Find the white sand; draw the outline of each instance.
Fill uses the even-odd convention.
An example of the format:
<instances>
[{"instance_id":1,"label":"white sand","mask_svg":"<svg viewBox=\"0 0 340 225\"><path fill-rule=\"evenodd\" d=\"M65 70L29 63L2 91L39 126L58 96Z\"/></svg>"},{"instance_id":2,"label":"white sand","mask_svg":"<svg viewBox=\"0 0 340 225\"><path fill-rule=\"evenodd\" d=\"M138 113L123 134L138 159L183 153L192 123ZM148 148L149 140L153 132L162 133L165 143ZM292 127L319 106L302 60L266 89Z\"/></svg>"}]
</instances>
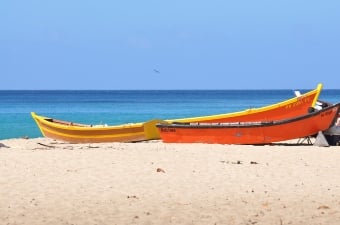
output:
<instances>
[{"instance_id":1,"label":"white sand","mask_svg":"<svg viewBox=\"0 0 340 225\"><path fill-rule=\"evenodd\" d=\"M266 146L246 146L195 144L165 144L159 141L144 143L74 144L68 144L42 138L28 140L22 139L1 140L0 155L0 224L32 225L49 224L75 224L79 225L90 224L203 224L279 224L309 224L340 224L340 146L326 147L284 145Z\"/></svg>"}]
</instances>

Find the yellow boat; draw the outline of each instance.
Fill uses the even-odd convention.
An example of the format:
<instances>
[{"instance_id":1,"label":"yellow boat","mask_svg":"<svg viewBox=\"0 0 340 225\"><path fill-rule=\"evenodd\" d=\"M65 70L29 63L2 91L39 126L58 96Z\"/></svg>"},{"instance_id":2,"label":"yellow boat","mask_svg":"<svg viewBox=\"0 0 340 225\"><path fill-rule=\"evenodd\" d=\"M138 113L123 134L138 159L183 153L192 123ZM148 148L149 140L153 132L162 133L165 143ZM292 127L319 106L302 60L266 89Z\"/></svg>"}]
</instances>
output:
<instances>
[{"instance_id":1,"label":"yellow boat","mask_svg":"<svg viewBox=\"0 0 340 225\"><path fill-rule=\"evenodd\" d=\"M320 83L317 88L301 95L275 104L258 108L254 108L232 113L214 115L179 119L165 120L164 121L156 119L141 123L135 123L112 126L97 126L82 124L59 120L38 115L33 112L31 114L38 126L43 136L72 143L120 142L135 142L156 139L160 139L160 135L156 125L157 123L188 122L231 122L277 120L294 117L306 114L309 108L315 106L322 89L322 84Z\"/></svg>"},{"instance_id":2,"label":"yellow boat","mask_svg":"<svg viewBox=\"0 0 340 225\"><path fill-rule=\"evenodd\" d=\"M133 142L156 139L160 139L159 133L156 128L155 124L158 123L165 122L157 119L148 121L143 123L132 123L114 126L98 125L92 125L82 124L59 120L51 118L38 115L32 111L31 115L37 124L43 136L53 139L58 140L64 141L72 143L89 143L112 142Z\"/></svg>"}]
</instances>

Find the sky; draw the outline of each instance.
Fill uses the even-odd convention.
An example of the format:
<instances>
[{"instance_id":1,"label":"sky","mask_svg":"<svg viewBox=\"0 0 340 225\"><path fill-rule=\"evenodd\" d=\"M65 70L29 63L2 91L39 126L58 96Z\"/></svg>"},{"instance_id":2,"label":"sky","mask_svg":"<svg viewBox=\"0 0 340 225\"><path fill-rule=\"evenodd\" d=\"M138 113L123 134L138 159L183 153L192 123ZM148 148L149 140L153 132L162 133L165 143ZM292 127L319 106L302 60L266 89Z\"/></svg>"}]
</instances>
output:
<instances>
[{"instance_id":1,"label":"sky","mask_svg":"<svg viewBox=\"0 0 340 225\"><path fill-rule=\"evenodd\" d=\"M340 89L340 0L335 0L239 0L235 1L223 0L202 1L198 0L148 0L140 1L126 0L122 1L108 0L0 0L0 90L94 90L110 90L213 89L314 89L318 83L323 83L325 89Z\"/></svg>"}]
</instances>

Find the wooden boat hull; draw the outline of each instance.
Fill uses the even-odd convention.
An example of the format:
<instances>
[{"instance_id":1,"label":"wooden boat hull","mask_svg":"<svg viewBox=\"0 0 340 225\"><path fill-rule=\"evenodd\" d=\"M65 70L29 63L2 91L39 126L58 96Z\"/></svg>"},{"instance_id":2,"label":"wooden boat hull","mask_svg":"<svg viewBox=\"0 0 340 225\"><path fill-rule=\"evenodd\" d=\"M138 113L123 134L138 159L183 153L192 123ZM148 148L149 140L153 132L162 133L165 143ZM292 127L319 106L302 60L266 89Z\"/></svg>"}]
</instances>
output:
<instances>
[{"instance_id":1,"label":"wooden boat hull","mask_svg":"<svg viewBox=\"0 0 340 225\"><path fill-rule=\"evenodd\" d=\"M162 120L154 120L148 121L144 123L139 123L127 124L116 126L95 126L80 124L73 123L54 119L37 115L36 113L32 112L31 114L33 118L36 122L40 130L45 137L68 142L73 143L88 143L111 142L134 142L146 140L157 139L159 138L159 134L154 125Z\"/></svg>"},{"instance_id":2,"label":"wooden boat hull","mask_svg":"<svg viewBox=\"0 0 340 225\"><path fill-rule=\"evenodd\" d=\"M303 94L278 103L258 108L253 108L231 113L214 115L208 116L196 117L179 119L165 120L170 123L175 122L221 122L219 123L228 122L237 122L269 120L277 120L294 117L306 114L309 108L315 106L323 86L322 83L318 84L316 89L310 91Z\"/></svg>"},{"instance_id":3,"label":"wooden boat hull","mask_svg":"<svg viewBox=\"0 0 340 225\"><path fill-rule=\"evenodd\" d=\"M161 138L166 143L203 143L226 144L263 144L284 141L313 135L321 131L326 130L334 124L338 116L340 103L305 115L283 120L255 122L219 123L189 123L157 124Z\"/></svg>"}]
</instances>

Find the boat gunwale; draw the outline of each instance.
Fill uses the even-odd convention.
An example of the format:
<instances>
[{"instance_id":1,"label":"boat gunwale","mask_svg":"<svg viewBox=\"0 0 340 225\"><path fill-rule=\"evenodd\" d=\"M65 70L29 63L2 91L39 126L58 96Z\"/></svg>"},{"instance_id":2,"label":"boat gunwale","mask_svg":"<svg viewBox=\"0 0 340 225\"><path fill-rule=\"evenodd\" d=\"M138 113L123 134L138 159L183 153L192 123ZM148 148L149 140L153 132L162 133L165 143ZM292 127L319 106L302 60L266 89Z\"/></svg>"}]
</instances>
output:
<instances>
[{"instance_id":1,"label":"boat gunwale","mask_svg":"<svg viewBox=\"0 0 340 225\"><path fill-rule=\"evenodd\" d=\"M291 118L279 120L267 121L242 122L219 123L208 123L210 122L196 123L198 124L188 122L184 123L179 122L167 123L157 123L156 126L157 127L161 129L164 128L170 128L168 129L174 128L195 129L224 128L247 128L258 127L275 126L289 123L306 119L310 117L313 117L319 114L332 109L333 108L337 108L337 111L331 123L330 127L335 123L338 118L338 114L340 113L340 103L335 104L322 109L303 115Z\"/></svg>"},{"instance_id":2,"label":"boat gunwale","mask_svg":"<svg viewBox=\"0 0 340 225\"><path fill-rule=\"evenodd\" d=\"M145 123L149 122L149 121L142 123L128 123L121 125L100 126L92 125L83 126L87 124L82 124L82 126L76 125L79 123L75 123L67 125L67 124L72 122L70 122L61 120L55 120L59 122L53 122L55 119L48 117L37 115L36 113L32 112L31 114L38 124L39 126L39 123L45 124L47 126L54 127L59 129L76 130L90 130L94 131L99 130L106 130L132 128L137 128L142 127ZM65 124L61 123L60 122L65 122ZM48 121L51 120L53 121Z\"/></svg>"},{"instance_id":3,"label":"boat gunwale","mask_svg":"<svg viewBox=\"0 0 340 225\"><path fill-rule=\"evenodd\" d=\"M267 111L287 105L291 104L300 100L301 99L306 98L314 94L316 95L313 100L311 107L315 106L318 99L321 91L323 87L323 83L319 83L316 88L305 93L300 96L296 96L286 100L272 104L257 108L249 108L241 111L226 113L213 115L203 116L193 117L174 119L172 119L164 120L169 123L178 122L188 122L193 121L193 122L204 119L204 120L208 120L219 119L226 117L231 118L231 117L248 115L262 112Z\"/></svg>"}]
</instances>

